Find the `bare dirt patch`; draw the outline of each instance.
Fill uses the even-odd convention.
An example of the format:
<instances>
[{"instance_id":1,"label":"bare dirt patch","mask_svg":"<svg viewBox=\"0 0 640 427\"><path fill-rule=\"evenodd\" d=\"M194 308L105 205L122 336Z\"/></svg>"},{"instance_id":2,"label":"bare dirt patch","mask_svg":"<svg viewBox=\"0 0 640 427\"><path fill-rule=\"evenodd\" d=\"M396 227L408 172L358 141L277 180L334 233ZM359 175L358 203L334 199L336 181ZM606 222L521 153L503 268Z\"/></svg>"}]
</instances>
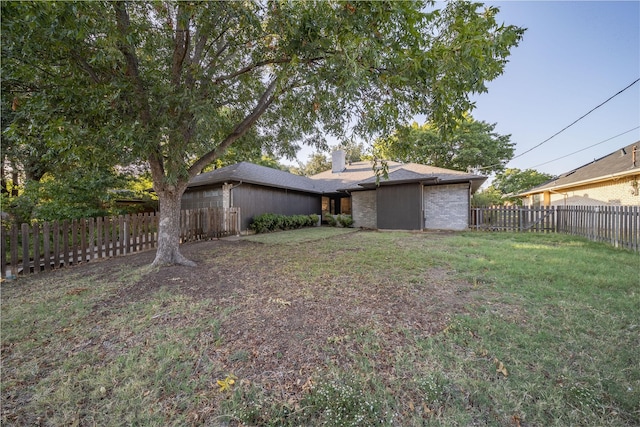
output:
<instances>
[{"instance_id":1,"label":"bare dirt patch","mask_svg":"<svg viewBox=\"0 0 640 427\"><path fill-rule=\"evenodd\" d=\"M196 315L220 320L216 331L199 331L195 339L197 347L191 376L208 375L214 387L217 380L233 374L244 386L249 384L292 405L301 400L314 377L332 367L348 370L365 361L382 378L397 378L395 363L415 339L425 339L443 330L456 314L467 313L480 297L476 289L444 268L425 268L406 274L382 263L378 272L358 266L362 257L371 257L365 248L356 245L334 251L322 245L267 245L244 240L215 240L182 246L182 254L198 263L196 268L176 266L154 269L148 267L154 256L153 251L81 265L38 277L3 284L3 299L28 299L32 293L46 294L54 282L59 298L83 298L90 293L90 311L77 320L87 329L56 344L70 357L89 350L104 367L137 346L143 348L154 330L146 330L139 336L132 330L107 328L105 321L131 312L129 306L155 302L159 291L205 306L192 313L164 312L162 306L151 318L153 327L188 331ZM20 409L23 399L31 400L31 395L20 393L17 383L4 392L5 420L34 420ZM48 358L50 367L29 378L23 387L34 387L64 361L55 359L56 346L49 351L42 347L38 352L41 362ZM223 395L217 393L212 401L190 410L194 420L216 412ZM3 360L16 360L24 358L3 344ZM91 293L90 285L94 277L96 282L111 284L104 287L104 293ZM58 330L63 335L73 334L73 325L66 325L62 319ZM79 285L74 278L84 278Z\"/></svg>"},{"instance_id":2,"label":"bare dirt patch","mask_svg":"<svg viewBox=\"0 0 640 427\"><path fill-rule=\"evenodd\" d=\"M188 296L196 300L207 299L212 307L231 309L221 324L220 332L224 345L210 348L204 356L220 365L220 374L229 373L267 388L277 387L283 395L296 397L314 373L331 365L337 365L347 369L357 356L369 358L381 375L393 375L393 361L406 343L406 335L427 337L443 330L454 315L464 313L476 302L479 294L469 283L455 279L452 273L442 268L428 269L417 283L407 283L403 277L366 276L358 273L328 271L312 280L304 280L286 270L287 263L295 262L296 256L290 249L276 249L252 242L220 240L185 246L182 253L199 264L197 268L181 267L163 268L149 273L139 282L123 288L114 300L120 303L143 299L161 289ZM382 345L373 353L365 348L368 334L373 334ZM288 252L289 262L283 262L280 251ZM247 263L247 254L251 254L252 263Z\"/></svg>"}]
</instances>

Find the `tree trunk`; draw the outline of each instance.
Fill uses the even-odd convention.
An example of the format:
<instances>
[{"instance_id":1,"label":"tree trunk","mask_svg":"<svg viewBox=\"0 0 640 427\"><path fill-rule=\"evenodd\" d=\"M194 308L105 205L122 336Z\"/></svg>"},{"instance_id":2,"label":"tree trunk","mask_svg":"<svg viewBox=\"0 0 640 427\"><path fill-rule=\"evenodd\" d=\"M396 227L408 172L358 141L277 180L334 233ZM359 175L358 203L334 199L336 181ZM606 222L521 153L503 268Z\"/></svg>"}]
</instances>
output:
<instances>
[{"instance_id":1,"label":"tree trunk","mask_svg":"<svg viewBox=\"0 0 640 427\"><path fill-rule=\"evenodd\" d=\"M157 266L176 265L197 266L194 262L189 260L182 255L179 250L180 232L180 220L181 198L184 190L174 189L173 191L169 190L158 192L160 214L159 218L158 241L158 246L155 259L152 265Z\"/></svg>"}]
</instances>

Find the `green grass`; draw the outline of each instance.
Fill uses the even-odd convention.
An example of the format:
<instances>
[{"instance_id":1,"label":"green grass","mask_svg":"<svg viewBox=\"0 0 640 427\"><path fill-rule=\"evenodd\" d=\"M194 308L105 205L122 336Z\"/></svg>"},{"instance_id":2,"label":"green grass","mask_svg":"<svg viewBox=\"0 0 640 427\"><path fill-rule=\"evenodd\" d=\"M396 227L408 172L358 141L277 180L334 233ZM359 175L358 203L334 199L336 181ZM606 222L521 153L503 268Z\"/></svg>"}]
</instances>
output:
<instances>
[{"instance_id":1,"label":"green grass","mask_svg":"<svg viewBox=\"0 0 640 427\"><path fill-rule=\"evenodd\" d=\"M298 230L291 230L271 233L257 234L243 237L244 240L268 244L281 244L292 245L324 239L332 238L340 235L352 233L357 231L357 229L351 228L321 227L310 227Z\"/></svg>"},{"instance_id":2,"label":"green grass","mask_svg":"<svg viewBox=\"0 0 640 427\"><path fill-rule=\"evenodd\" d=\"M362 425L626 426L640 425L640 255L578 238L548 234L358 232L325 227L247 237L253 244L233 246L198 268L215 268L220 262L266 276L244 283L242 292L219 299L191 297L167 286L138 299L109 305L121 287L134 284L150 272L147 266L113 272L109 277L77 275L71 270L20 280L2 291L2 367L3 425L43 424L116 425L308 425L351 426ZM281 304L271 303L275 310L289 310L302 300L335 307L340 330L319 341L304 342L308 349L327 356L305 383L286 384L269 373L238 378L228 391L221 391L216 381L240 372L256 360L251 348L229 338L231 321L253 319L256 299L266 284ZM366 304L395 289L425 300L423 306L406 315L427 315L444 326L430 333L388 310ZM362 307L372 307L361 324L351 323L346 316Z\"/></svg>"}]
</instances>

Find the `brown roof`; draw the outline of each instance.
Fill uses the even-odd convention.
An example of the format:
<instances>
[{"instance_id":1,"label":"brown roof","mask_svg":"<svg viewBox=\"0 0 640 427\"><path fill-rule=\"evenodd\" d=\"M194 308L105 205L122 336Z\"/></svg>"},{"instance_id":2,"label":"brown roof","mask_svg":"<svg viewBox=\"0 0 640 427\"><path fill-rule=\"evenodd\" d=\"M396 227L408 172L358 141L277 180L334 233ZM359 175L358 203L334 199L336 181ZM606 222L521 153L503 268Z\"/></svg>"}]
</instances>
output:
<instances>
[{"instance_id":1,"label":"brown roof","mask_svg":"<svg viewBox=\"0 0 640 427\"><path fill-rule=\"evenodd\" d=\"M388 178L381 177L378 182L372 162L358 162L347 164L341 172L335 174L330 170L308 177L296 175L283 171L246 162L240 163L198 175L190 181L189 188L214 185L226 182L243 182L320 194L362 190L376 186L414 182L441 184L459 182L471 182L473 192L486 180L486 177L453 170L412 163L405 164L396 162L388 162Z\"/></svg>"},{"instance_id":2,"label":"brown roof","mask_svg":"<svg viewBox=\"0 0 640 427\"><path fill-rule=\"evenodd\" d=\"M543 184L518 194L518 196L524 196L545 191L604 181L624 176L640 173L640 141L628 145L614 152L568 172L564 173L553 179Z\"/></svg>"},{"instance_id":3,"label":"brown roof","mask_svg":"<svg viewBox=\"0 0 640 427\"><path fill-rule=\"evenodd\" d=\"M386 185L412 182L435 183L441 184L459 182L471 182L473 191L477 190L487 177L459 171L414 163L403 163L387 161L388 173L386 178L382 176L377 180L373 162L356 162L346 165L342 172L335 173L330 170L311 176L313 180L323 181L327 191L355 191L379 185Z\"/></svg>"},{"instance_id":4,"label":"brown roof","mask_svg":"<svg viewBox=\"0 0 640 427\"><path fill-rule=\"evenodd\" d=\"M307 177L293 174L288 172L247 162L238 163L198 175L190 181L188 187L190 188L220 184L226 182L242 182L292 190L321 194L323 191L319 183L314 181Z\"/></svg>"}]
</instances>

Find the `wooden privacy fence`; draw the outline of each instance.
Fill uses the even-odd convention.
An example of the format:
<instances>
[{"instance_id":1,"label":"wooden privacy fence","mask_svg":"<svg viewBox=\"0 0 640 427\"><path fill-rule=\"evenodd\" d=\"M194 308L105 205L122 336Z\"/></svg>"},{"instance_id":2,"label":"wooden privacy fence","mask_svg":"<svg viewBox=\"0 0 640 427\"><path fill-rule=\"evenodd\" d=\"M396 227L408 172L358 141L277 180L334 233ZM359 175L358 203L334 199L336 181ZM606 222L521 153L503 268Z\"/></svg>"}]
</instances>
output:
<instances>
[{"instance_id":1,"label":"wooden privacy fence","mask_svg":"<svg viewBox=\"0 0 640 427\"><path fill-rule=\"evenodd\" d=\"M471 208L470 228L476 230L499 231L538 232L551 232L562 233L585 237L591 240L610 243L614 246L640 251L640 206L562 206L540 207L499 206L495 207Z\"/></svg>"},{"instance_id":2,"label":"wooden privacy fence","mask_svg":"<svg viewBox=\"0 0 640 427\"><path fill-rule=\"evenodd\" d=\"M1 278L13 277L19 274L37 273L102 258L113 257L156 248L159 216L155 213L146 213L112 217L80 219L5 226L0 227L2 247L0 251ZM180 229L181 242L223 237L239 233L239 208L207 208L181 212Z\"/></svg>"},{"instance_id":3,"label":"wooden privacy fence","mask_svg":"<svg viewBox=\"0 0 640 427\"><path fill-rule=\"evenodd\" d=\"M233 207L227 209L217 208L213 208L186 210L182 210L180 219L181 227L181 241L183 242L222 237L239 234L240 226L240 208Z\"/></svg>"}]
</instances>

